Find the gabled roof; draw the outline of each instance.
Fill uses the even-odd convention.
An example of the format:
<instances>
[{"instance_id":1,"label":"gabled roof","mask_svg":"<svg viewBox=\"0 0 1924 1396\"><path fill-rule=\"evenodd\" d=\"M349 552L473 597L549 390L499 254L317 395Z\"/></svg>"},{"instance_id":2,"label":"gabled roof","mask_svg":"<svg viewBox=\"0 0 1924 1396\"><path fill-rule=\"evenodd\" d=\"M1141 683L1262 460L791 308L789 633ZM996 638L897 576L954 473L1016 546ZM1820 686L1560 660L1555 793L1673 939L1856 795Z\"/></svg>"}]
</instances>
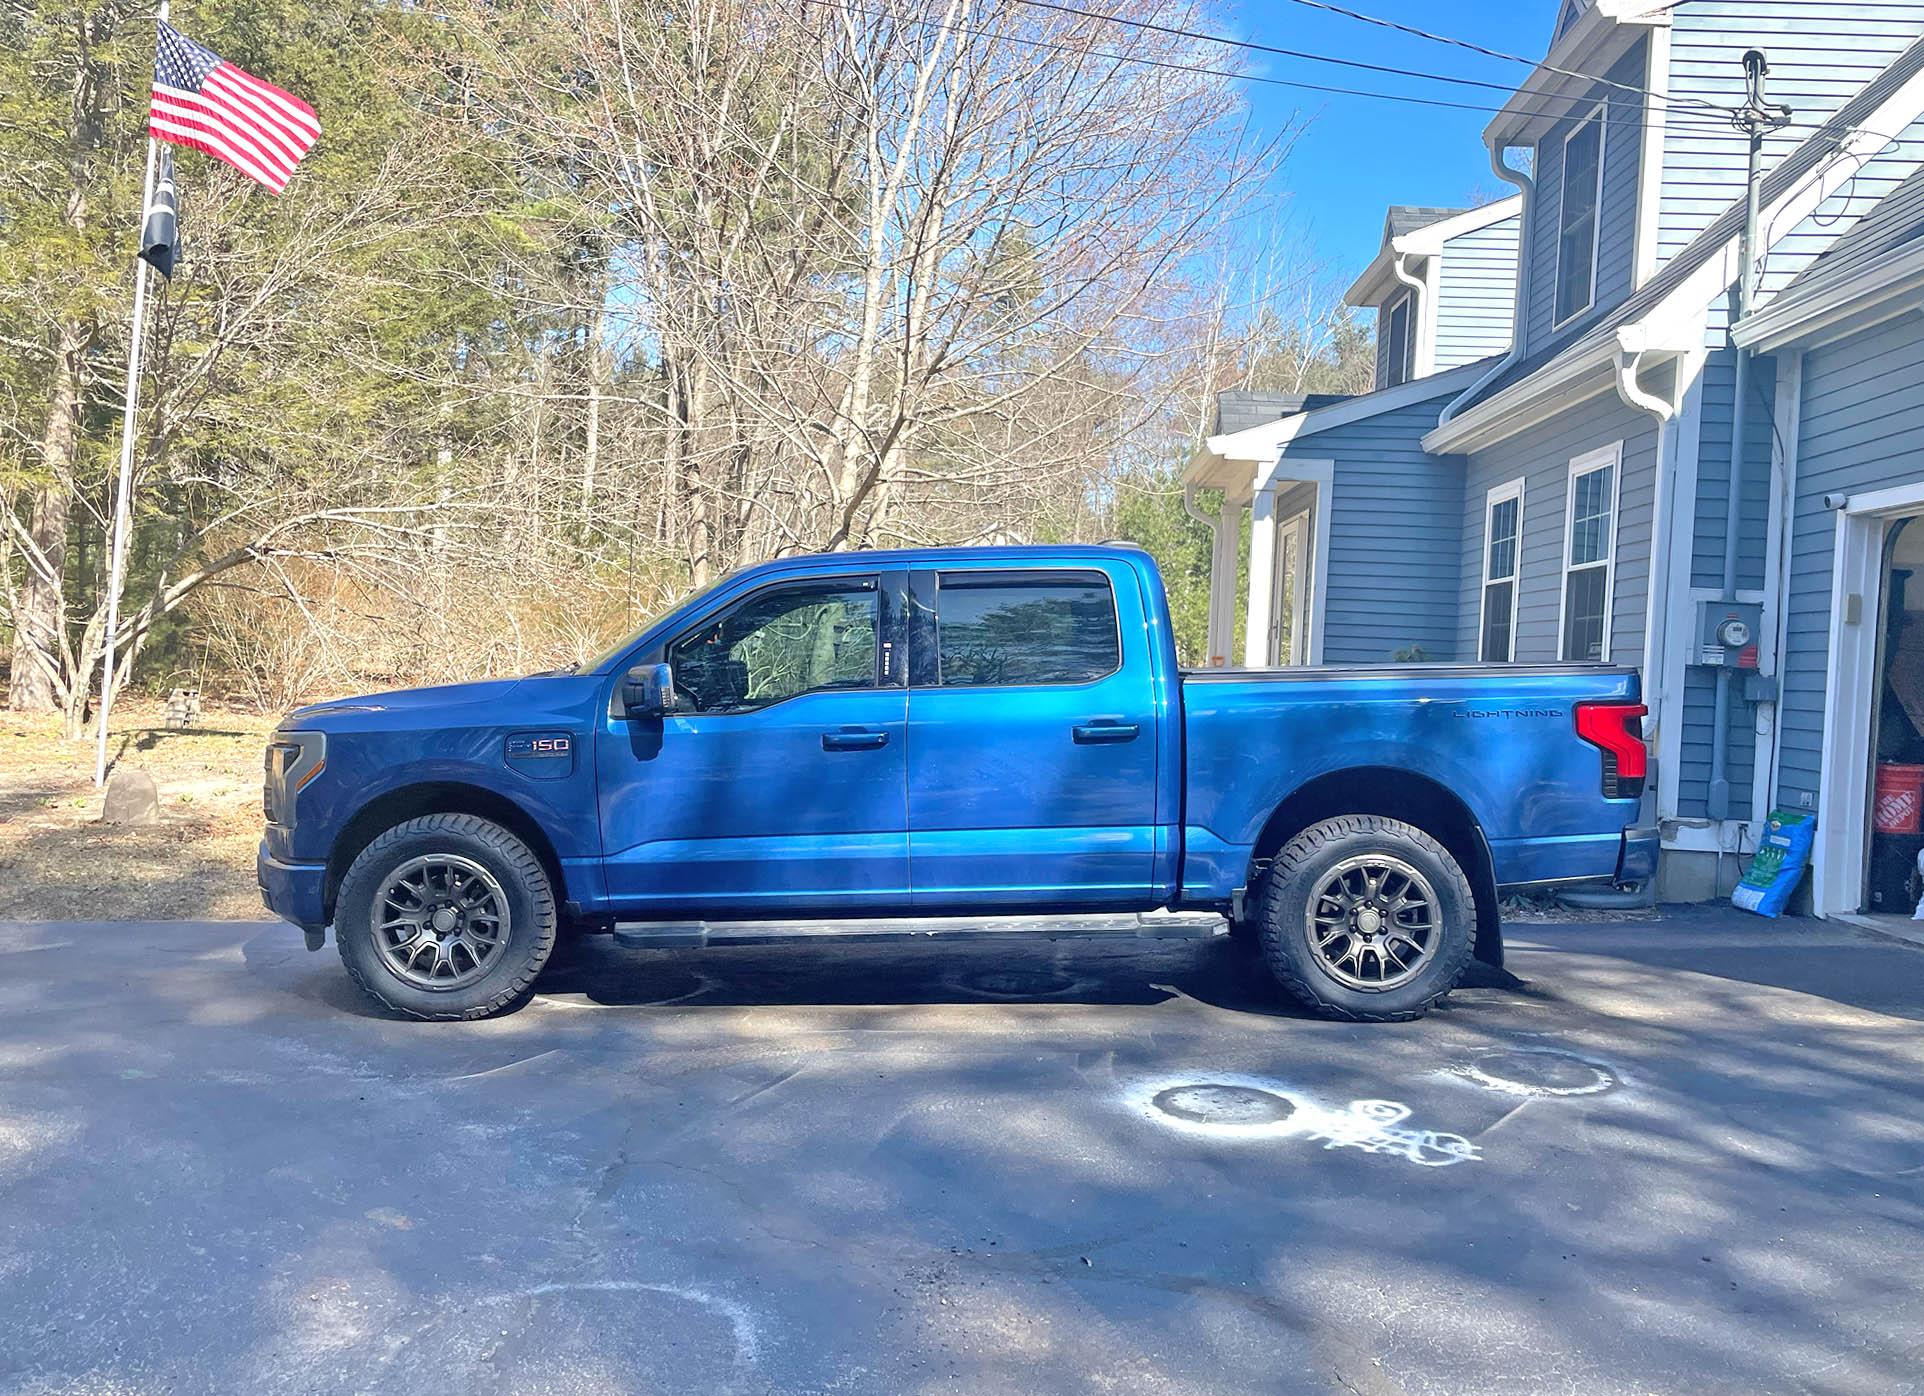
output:
<instances>
[{"instance_id":1,"label":"gabled roof","mask_svg":"<svg viewBox=\"0 0 1924 1396\"><path fill-rule=\"evenodd\" d=\"M1570 99L1589 92L1601 76L1650 28L1667 26L1679 0L1592 0L1588 3L1561 6L1549 50L1484 129L1485 140L1503 146L1530 143L1542 128L1552 125L1571 110Z\"/></svg>"},{"instance_id":2,"label":"gabled roof","mask_svg":"<svg viewBox=\"0 0 1924 1396\"><path fill-rule=\"evenodd\" d=\"M1467 208L1426 206L1392 205L1387 211L1384 236L1386 240L1405 234L1468 211Z\"/></svg>"},{"instance_id":3,"label":"gabled roof","mask_svg":"<svg viewBox=\"0 0 1924 1396\"><path fill-rule=\"evenodd\" d=\"M1462 209L1425 206L1391 206L1386 217L1383 238L1375 257L1344 293L1344 303L1355 307L1375 305L1396 285L1389 268L1397 255L1420 257L1437 255L1451 238L1474 232L1519 215L1522 204L1521 195L1513 195L1481 205Z\"/></svg>"},{"instance_id":4,"label":"gabled roof","mask_svg":"<svg viewBox=\"0 0 1924 1396\"><path fill-rule=\"evenodd\" d=\"M1252 465L1272 465L1290 442L1414 405L1448 397L1473 383L1477 375L1488 371L1494 359L1485 359L1365 394L1351 396L1305 395L1305 407L1232 430L1222 423L1184 472L1184 483L1207 487L1248 486Z\"/></svg>"},{"instance_id":5,"label":"gabled roof","mask_svg":"<svg viewBox=\"0 0 1924 1396\"><path fill-rule=\"evenodd\" d=\"M1426 449L1456 452L1468 427L1512 398L1561 383L1571 373L1608 360L1614 351L1688 350L1711 300L1727 291L1736 275L1735 245L1746 214L1743 199L1733 203L1624 302L1596 311L1572 336L1512 363L1454 403ZM1767 173L1761 183L1763 250L1793 229L1859 167L1891 144L1893 138L1924 110L1924 40L1917 41L1861 89L1858 94Z\"/></svg>"}]
</instances>

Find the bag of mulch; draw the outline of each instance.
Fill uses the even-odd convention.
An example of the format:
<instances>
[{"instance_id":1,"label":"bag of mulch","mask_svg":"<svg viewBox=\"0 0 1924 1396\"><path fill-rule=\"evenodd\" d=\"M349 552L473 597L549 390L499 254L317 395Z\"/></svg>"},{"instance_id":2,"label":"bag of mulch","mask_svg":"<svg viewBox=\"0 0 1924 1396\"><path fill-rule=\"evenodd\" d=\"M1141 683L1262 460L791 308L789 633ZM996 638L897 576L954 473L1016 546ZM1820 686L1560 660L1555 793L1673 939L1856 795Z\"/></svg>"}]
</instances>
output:
<instances>
[{"instance_id":1,"label":"bag of mulch","mask_svg":"<svg viewBox=\"0 0 1924 1396\"><path fill-rule=\"evenodd\" d=\"M1732 898L1734 906L1769 917L1779 917L1802 878L1810 860L1816 827L1813 815L1791 811L1772 810L1764 836Z\"/></svg>"}]
</instances>

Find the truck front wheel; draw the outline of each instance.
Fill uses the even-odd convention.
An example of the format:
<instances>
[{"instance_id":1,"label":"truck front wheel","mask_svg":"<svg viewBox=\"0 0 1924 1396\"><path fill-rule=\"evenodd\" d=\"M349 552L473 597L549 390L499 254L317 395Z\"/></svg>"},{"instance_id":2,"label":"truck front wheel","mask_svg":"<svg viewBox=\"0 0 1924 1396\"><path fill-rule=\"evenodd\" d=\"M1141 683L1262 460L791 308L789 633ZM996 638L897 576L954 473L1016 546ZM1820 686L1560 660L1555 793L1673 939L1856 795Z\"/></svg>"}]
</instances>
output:
<instances>
[{"instance_id":1,"label":"truck front wheel","mask_svg":"<svg viewBox=\"0 0 1924 1396\"><path fill-rule=\"evenodd\" d=\"M1322 1016L1357 1021L1398 1021L1420 1017L1457 985L1471 960L1475 925L1475 901L1465 874L1442 844L1413 825L1379 815L1345 815L1326 820L1298 834L1279 851L1265 880L1257 921L1265 957L1276 978L1291 995Z\"/></svg>"},{"instance_id":2,"label":"truck front wheel","mask_svg":"<svg viewBox=\"0 0 1924 1396\"><path fill-rule=\"evenodd\" d=\"M380 834L354 859L338 891L335 918L336 942L346 970L363 991L388 1008L418 1019L455 1020L489 1017L524 999L555 945L557 915L550 880L538 857L508 829L474 815L443 813L412 818Z\"/></svg>"}]
</instances>

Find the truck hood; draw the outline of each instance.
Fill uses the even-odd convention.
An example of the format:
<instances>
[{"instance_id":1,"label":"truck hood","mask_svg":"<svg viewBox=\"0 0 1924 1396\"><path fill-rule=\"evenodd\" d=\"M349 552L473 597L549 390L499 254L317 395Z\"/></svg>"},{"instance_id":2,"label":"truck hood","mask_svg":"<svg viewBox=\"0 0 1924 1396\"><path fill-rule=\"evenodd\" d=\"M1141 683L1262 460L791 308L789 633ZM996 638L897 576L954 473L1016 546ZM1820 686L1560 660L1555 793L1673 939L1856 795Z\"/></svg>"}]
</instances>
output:
<instances>
[{"instance_id":1,"label":"truck hood","mask_svg":"<svg viewBox=\"0 0 1924 1396\"><path fill-rule=\"evenodd\" d=\"M294 728L324 726L330 717L383 712L409 712L433 708L449 709L502 702L527 680L520 678L494 680L397 690L344 698L300 707L289 713L282 726Z\"/></svg>"}]
</instances>

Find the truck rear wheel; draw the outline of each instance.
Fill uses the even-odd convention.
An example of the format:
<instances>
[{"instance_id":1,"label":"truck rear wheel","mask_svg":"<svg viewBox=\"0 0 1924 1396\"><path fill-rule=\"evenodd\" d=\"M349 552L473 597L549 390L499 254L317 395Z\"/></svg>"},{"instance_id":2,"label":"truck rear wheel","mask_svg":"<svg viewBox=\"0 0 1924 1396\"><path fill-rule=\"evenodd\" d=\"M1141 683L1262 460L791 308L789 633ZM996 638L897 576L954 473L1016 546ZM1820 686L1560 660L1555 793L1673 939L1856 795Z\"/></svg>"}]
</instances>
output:
<instances>
[{"instance_id":1,"label":"truck rear wheel","mask_svg":"<svg viewBox=\"0 0 1924 1396\"><path fill-rule=\"evenodd\" d=\"M525 997L555 945L557 916L550 880L538 857L510 831L478 816L447 813L412 818L380 834L354 860L339 888L335 918L337 947L347 971L363 991L392 1010L421 1020L483 1019L509 1008Z\"/></svg>"},{"instance_id":2,"label":"truck rear wheel","mask_svg":"<svg viewBox=\"0 0 1924 1396\"><path fill-rule=\"evenodd\" d=\"M1278 853L1265 880L1257 919L1267 964L1286 991L1321 1016L1357 1021L1401 1021L1422 1016L1459 982L1473 956L1475 899L1463 871L1441 843L1414 826L1379 815L1345 815L1326 820L1298 834Z\"/></svg>"}]
</instances>

